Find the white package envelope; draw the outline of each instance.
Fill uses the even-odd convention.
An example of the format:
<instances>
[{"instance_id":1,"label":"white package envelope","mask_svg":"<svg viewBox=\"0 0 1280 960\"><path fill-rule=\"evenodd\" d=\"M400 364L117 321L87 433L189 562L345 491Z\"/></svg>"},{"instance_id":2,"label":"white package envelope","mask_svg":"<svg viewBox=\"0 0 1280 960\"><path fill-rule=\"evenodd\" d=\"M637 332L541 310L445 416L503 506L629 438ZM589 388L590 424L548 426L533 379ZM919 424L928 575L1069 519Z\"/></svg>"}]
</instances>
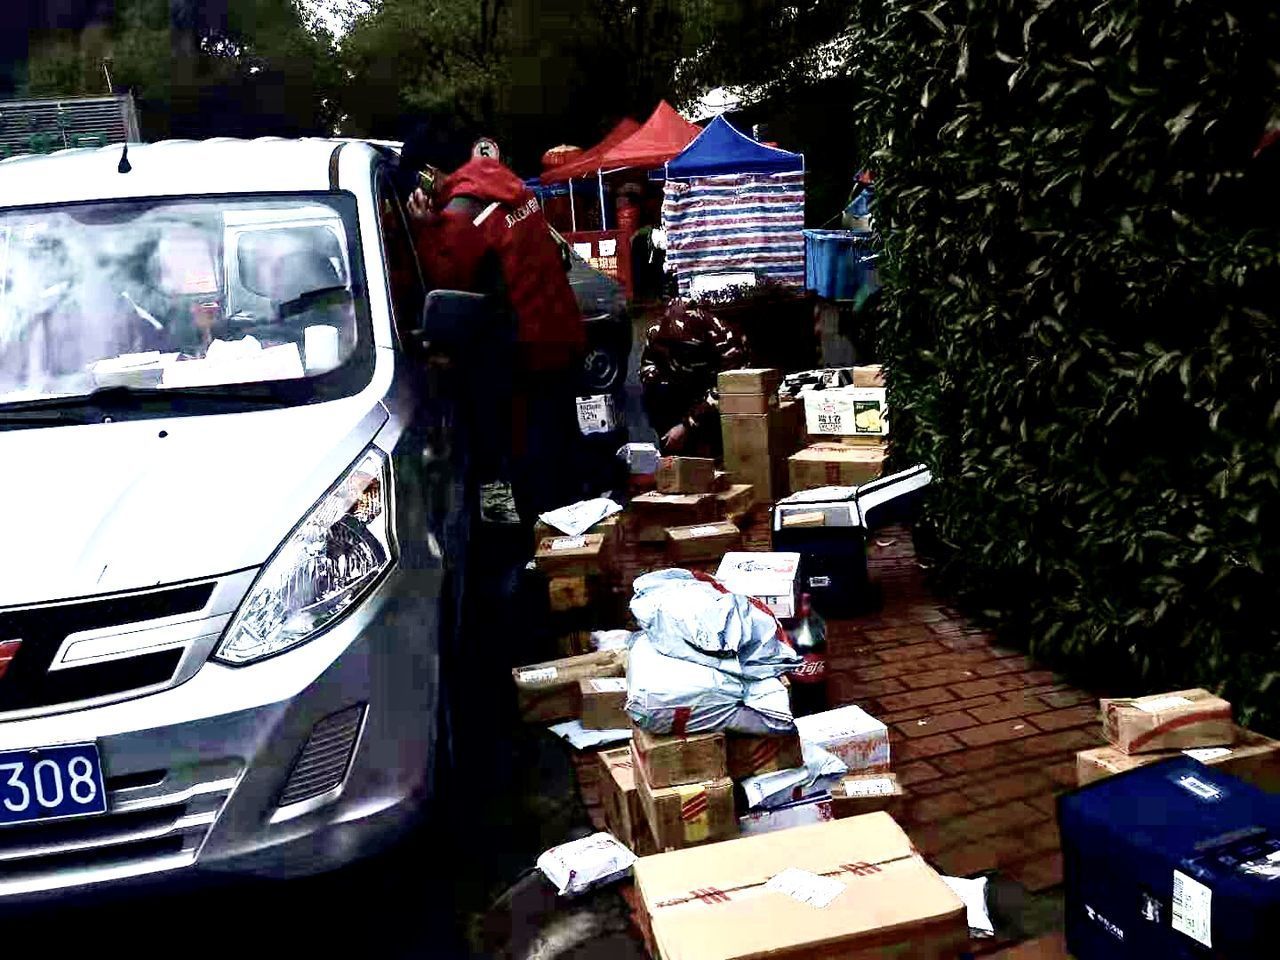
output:
<instances>
[{"instance_id":1,"label":"white package envelope","mask_svg":"<svg viewBox=\"0 0 1280 960\"><path fill-rule=\"evenodd\" d=\"M624 877L637 859L634 853L608 833L600 832L581 839L553 847L539 856L536 865L556 888L560 896L574 896L594 887Z\"/></svg>"},{"instance_id":2,"label":"white package envelope","mask_svg":"<svg viewBox=\"0 0 1280 960\"><path fill-rule=\"evenodd\" d=\"M611 499L603 497L582 501L541 514L539 519L569 536L579 536L602 520L621 511L622 507Z\"/></svg>"},{"instance_id":3,"label":"white package envelope","mask_svg":"<svg viewBox=\"0 0 1280 960\"><path fill-rule=\"evenodd\" d=\"M634 580L630 609L655 646L667 656L698 663L747 680L774 678L798 666L802 658L787 644L777 619L742 596L734 595L684 569L666 569L646 574Z\"/></svg>"},{"instance_id":4,"label":"white package envelope","mask_svg":"<svg viewBox=\"0 0 1280 960\"><path fill-rule=\"evenodd\" d=\"M690 733L725 730L761 735L787 733L795 730L787 690L779 679L772 677L756 681L745 680L696 662L666 656L659 651L645 633L639 633L632 645L628 668L628 690L625 710L638 725L652 733L665 734L679 728Z\"/></svg>"},{"instance_id":5,"label":"white package envelope","mask_svg":"<svg viewBox=\"0 0 1280 960\"><path fill-rule=\"evenodd\" d=\"M802 740L802 752L804 766L744 778L741 782L750 809L773 808L807 797L828 792L848 771L847 765L838 757L814 743Z\"/></svg>"}]
</instances>

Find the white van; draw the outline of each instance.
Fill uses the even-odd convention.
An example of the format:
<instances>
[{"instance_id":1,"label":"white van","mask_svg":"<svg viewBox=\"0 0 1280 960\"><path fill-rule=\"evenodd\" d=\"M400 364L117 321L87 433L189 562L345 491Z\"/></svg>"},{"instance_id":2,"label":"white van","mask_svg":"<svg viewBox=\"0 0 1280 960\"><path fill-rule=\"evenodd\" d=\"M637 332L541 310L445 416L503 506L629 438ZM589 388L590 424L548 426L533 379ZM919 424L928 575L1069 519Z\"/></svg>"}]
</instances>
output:
<instances>
[{"instance_id":1,"label":"white van","mask_svg":"<svg viewBox=\"0 0 1280 960\"><path fill-rule=\"evenodd\" d=\"M327 869L361 855L408 824L430 792L441 704L441 646L459 602L451 583L466 541L444 365L423 364L415 352L436 311L466 314L465 295L425 294L385 153L364 142L267 140L178 142L72 151L0 162L0 897L16 897L171 871L210 869L284 876Z\"/></svg>"}]
</instances>

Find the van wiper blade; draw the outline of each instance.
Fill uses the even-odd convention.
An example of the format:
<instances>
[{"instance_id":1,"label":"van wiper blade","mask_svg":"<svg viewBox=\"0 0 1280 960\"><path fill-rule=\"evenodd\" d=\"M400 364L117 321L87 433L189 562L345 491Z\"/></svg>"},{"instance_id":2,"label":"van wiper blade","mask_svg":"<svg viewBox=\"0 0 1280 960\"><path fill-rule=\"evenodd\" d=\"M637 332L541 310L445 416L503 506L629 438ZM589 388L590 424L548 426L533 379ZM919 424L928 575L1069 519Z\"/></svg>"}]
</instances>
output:
<instances>
[{"instance_id":1,"label":"van wiper blade","mask_svg":"<svg viewBox=\"0 0 1280 960\"><path fill-rule=\"evenodd\" d=\"M92 421L80 412L76 411L52 409L48 410L11 410L0 407L0 425L14 425L35 427L85 423Z\"/></svg>"},{"instance_id":2,"label":"van wiper blade","mask_svg":"<svg viewBox=\"0 0 1280 960\"><path fill-rule=\"evenodd\" d=\"M106 411L136 409L174 400L206 402L216 406L227 406L239 404L286 405L287 401L268 391L252 391L238 390L233 393L215 388L140 388L118 385L97 389L87 394L37 398L0 405L0 417L7 417L16 413L89 409Z\"/></svg>"}]
</instances>

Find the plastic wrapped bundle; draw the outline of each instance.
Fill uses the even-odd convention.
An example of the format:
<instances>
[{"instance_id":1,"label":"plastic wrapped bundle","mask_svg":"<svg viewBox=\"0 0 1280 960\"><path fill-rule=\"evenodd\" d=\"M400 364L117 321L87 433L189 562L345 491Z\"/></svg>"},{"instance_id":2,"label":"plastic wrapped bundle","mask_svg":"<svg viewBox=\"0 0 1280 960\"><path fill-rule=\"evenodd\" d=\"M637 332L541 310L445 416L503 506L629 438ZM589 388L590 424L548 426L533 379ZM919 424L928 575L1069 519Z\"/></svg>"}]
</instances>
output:
<instances>
[{"instance_id":1,"label":"plastic wrapped bundle","mask_svg":"<svg viewBox=\"0 0 1280 960\"><path fill-rule=\"evenodd\" d=\"M635 580L631 610L657 650L666 656L706 666L745 680L775 678L799 665L802 659L785 641L785 635L774 616L745 597L731 594L711 578L680 569L668 569L647 574Z\"/></svg>"},{"instance_id":2,"label":"plastic wrapped bundle","mask_svg":"<svg viewBox=\"0 0 1280 960\"><path fill-rule=\"evenodd\" d=\"M848 771L847 765L840 758L814 743L802 741L804 766L744 778L741 783L747 799L748 807L752 809L770 809L798 800L829 792Z\"/></svg>"},{"instance_id":3,"label":"plastic wrapped bundle","mask_svg":"<svg viewBox=\"0 0 1280 960\"><path fill-rule=\"evenodd\" d=\"M702 732L730 730L747 734L779 734L793 732L794 725L786 688L776 676L751 681L698 662L664 655L647 634L640 633L632 644L628 669L628 689L625 711L641 728L657 734Z\"/></svg>"}]
</instances>

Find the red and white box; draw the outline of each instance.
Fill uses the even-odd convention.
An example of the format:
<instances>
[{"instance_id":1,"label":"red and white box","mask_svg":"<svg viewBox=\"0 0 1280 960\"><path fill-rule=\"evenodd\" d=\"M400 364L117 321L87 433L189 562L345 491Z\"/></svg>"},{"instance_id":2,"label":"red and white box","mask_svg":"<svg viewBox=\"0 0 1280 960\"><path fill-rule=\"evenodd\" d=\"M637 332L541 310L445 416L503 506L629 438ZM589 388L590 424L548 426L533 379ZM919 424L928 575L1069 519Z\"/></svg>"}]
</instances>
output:
<instances>
[{"instance_id":1,"label":"red and white box","mask_svg":"<svg viewBox=\"0 0 1280 960\"><path fill-rule=\"evenodd\" d=\"M889 771L890 753L887 725L853 704L832 710L796 718L796 724L802 741L814 743L843 760L851 773L876 773Z\"/></svg>"}]
</instances>

